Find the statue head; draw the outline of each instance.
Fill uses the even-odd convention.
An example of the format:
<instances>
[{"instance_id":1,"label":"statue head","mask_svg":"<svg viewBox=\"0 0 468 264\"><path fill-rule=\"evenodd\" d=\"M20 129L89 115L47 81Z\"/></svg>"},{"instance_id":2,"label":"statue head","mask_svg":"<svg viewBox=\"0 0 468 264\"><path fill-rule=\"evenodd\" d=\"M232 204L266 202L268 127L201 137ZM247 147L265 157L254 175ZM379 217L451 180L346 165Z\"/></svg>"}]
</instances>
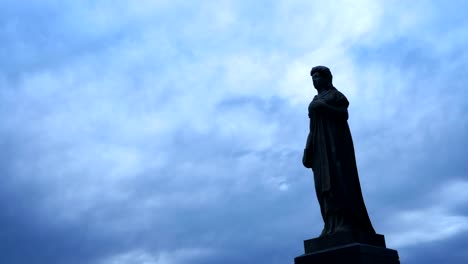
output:
<instances>
[{"instance_id":1,"label":"statue head","mask_svg":"<svg viewBox=\"0 0 468 264\"><path fill-rule=\"evenodd\" d=\"M316 89L323 88L332 87L332 75L330 69L324 66L316 66L311 69L311 70L310 74L312 78L313 84Z\"/></svg>"}]
</instances>

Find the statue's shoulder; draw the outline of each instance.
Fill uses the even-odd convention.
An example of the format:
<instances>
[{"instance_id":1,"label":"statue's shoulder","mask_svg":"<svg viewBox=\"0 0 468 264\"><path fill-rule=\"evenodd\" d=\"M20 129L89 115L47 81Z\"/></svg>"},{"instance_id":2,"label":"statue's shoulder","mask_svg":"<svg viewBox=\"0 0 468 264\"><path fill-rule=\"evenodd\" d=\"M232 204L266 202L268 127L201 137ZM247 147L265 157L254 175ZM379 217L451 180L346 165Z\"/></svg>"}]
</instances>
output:
<instances>
[{"instance_id":1,"label":"statue's shoulder","mask_svg":"<svg viewBox=\"0 0 468 264\"><path fill-rule=\"evenodd\" d=\"M311 106L315 99L316 100L318 97L316 94L313 99L311 101L308 106L308 108L309 114L312 110Z\"/></svg>"},{"instance_id":2,"label":"statue's shoulder","mask_svg":"<svg viewBox=\"0 0 468 264\"><path fill-rule=\"evenodd\" d=\"M309 104L309 106L316 100L318 99L318 95L315 95Z\"/></svg>"},{"instance_id":3,"label":"statue's shoulder","mask_svg":"<svg viewBox=\"0 0 468 264\"><path fill-rule=\"evenodd\" d=\"M334 98L335 102L340 105L344 105L348 106L349 104L349 102L344 94L339 91L339 90L335 88L334 91Z\"/></svg>"},{"instance_id":4,"label":"statue's shoulder","mask_svg":"<svg viewBox=\"0 0 468 264\"><path fill-rule=\"evenodd\" d=\"M341 92L337 89L335 88L334 90L333 88L334 94L336 97L345 97L346 99L346 96Z\"/></svg>"}]
</instances>

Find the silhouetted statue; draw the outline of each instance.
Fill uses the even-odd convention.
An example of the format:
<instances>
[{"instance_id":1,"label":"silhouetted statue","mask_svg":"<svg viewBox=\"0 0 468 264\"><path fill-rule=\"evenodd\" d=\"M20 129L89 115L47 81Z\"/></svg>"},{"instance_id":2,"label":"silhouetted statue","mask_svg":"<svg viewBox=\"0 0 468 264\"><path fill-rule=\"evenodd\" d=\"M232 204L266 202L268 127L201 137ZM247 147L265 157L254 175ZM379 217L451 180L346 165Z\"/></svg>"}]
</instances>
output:
<instances>
[{"instance_id":1,"label":"silhouetted statue","mask_svg":"<svg viewBox=\"0 0 468 264\"><path fill-rule=\"evenodd\" d=\"M304 152L303 161L304 166L313 170L316 193L320 206L324 227L320 237L331 235L342 232L354 232L370 234L375 234L363 200L356 164L353 142L347 120L349 115L347 110L349 103L346 97L332 85L332 75L329 69L323 66L317 66L311 69L312 82L318 93L313 99L308 108L310 123L310 130Z\"/></svg>"}]
</instances>

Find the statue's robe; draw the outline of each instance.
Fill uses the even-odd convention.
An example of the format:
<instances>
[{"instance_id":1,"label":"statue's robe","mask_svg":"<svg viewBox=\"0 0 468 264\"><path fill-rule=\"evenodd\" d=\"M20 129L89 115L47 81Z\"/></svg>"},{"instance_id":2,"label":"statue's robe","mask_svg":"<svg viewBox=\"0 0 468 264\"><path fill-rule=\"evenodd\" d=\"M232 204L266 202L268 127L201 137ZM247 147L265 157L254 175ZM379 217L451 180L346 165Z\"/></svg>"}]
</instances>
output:
<instances>
[{"instance_id":1,"label":"statue's robe","mask_svg":"<svg viewBox=\"0 0 468 264\"><path fill-rule=\"evenodd\" d=\"M346 117L337 115L326 108L313 109L311 106L314 101L309 104L310 132L306 148L307 153L313 172L316 192L325 226L320 236L330 235L337 232L346 231L369 233L375 234L366 209L362 195L358 175L352 138ZM313 100L322 100L327 104L338 108L347 113L349 103L345 96L334 87L315 96Z\"/></svg>"}]
</instances>

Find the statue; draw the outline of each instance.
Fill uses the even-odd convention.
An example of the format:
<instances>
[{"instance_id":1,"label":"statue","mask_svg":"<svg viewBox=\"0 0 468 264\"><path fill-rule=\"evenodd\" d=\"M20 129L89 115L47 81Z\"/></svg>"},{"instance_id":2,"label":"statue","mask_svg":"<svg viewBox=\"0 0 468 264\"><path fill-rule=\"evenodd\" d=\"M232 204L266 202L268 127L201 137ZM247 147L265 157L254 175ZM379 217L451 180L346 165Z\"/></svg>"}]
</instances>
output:
<instances>
[{"instance_id":1,"label":"statue","mask_svg":"<svg viewBox=\"0 0 468 264\"><path fill-rule=\"evenodd\" d=\"M376 234L368 215L361 192L352 138L348 124L348 107L349 103L346 97L332 85L332 75L328 67L316 66L310 72L314 86L318 93L313 99L308 108L308 112L310 120L310 130L304 152L303 165L307 168L312 168L313 172L316 193L320 206L321 213L324 223L324 228L319 237L325 237L344 232L352 232L371 235Z\"/></svg>"},{"instance_id":2,"label":"statue","mask_svg":"<svg viewBox=\"0 0 468 264\"><path fill-rule=\"evenodd\" d=\"M305 148L302 162L304 166L313 170L314 180L316 193L324 223L324 227L319 237L311 239L304 240L304 254L293 259L295 264L314 264L347 263L364 264L377 263L400 264L397 250L386 248L384 236L375 232L368 215L362 195L355 158L353 142L348 124L348 107L349 103L346 97L332 85L332 75L329 69L323 66L315 66L310 72L314 86L318 92L308 107L310 122L310 130Z\"/></svg>"}]
</instances>

